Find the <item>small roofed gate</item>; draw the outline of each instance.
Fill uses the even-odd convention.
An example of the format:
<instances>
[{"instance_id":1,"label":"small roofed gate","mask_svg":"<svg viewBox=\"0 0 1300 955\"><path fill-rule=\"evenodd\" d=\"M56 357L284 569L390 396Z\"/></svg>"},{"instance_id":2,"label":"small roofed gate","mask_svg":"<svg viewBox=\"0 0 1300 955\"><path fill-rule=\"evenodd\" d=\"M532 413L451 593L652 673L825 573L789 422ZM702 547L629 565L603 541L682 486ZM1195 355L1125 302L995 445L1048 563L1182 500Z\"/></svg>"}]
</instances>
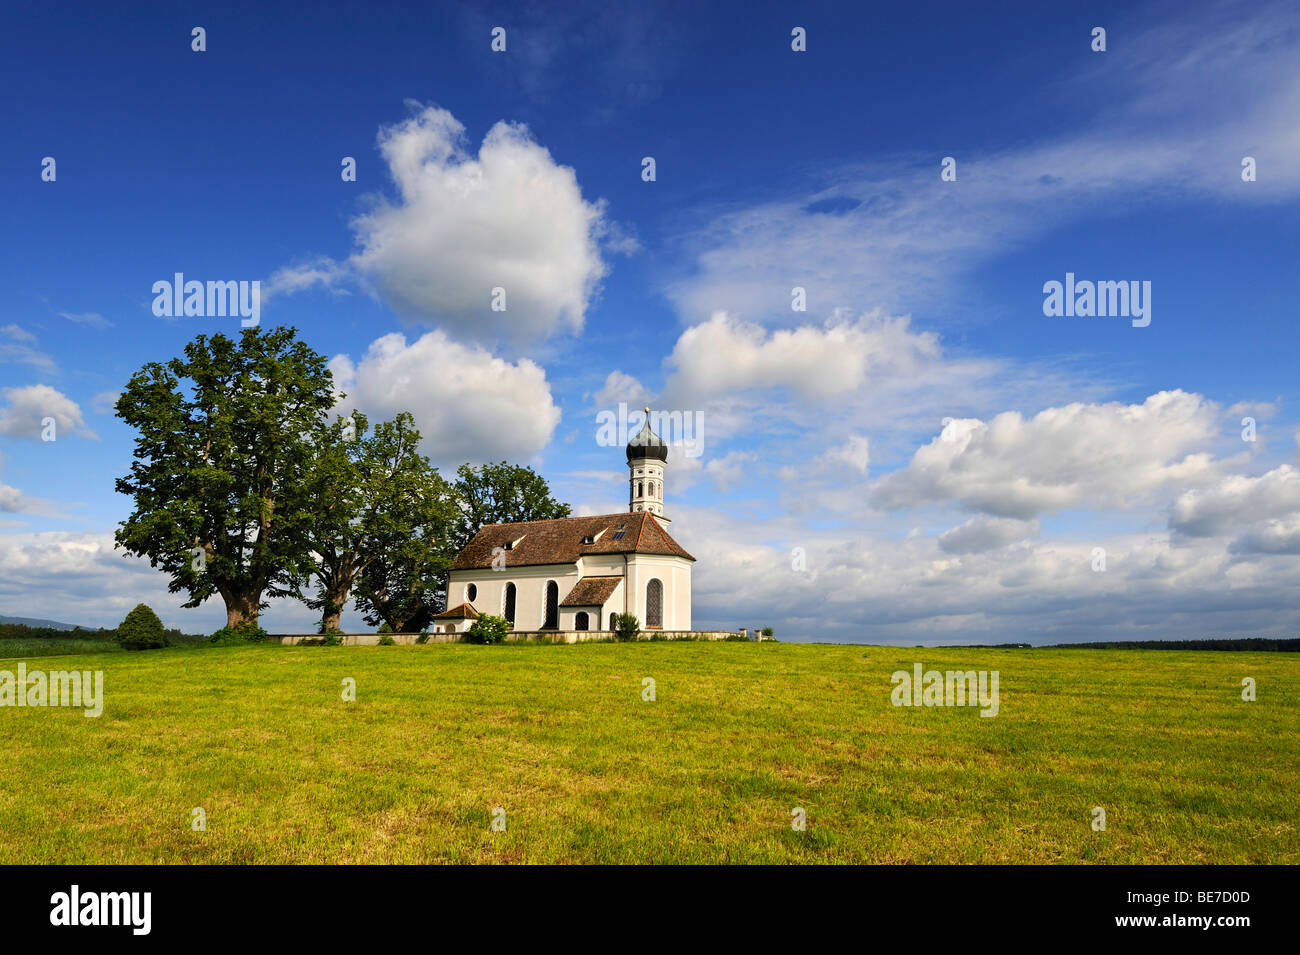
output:
<instances>
[{"instance_id":1,"label":"small roofed gate","mask_svg":"<svg viewBox=\"0 0 1300 955\"><path fill-rule=\"evenodd\" d=\"M650 580L647 585L646 596L646 627L662 629L663 623L663 586L661 581L656 578Z\"/></svg>"},{"instance_id":2,"label":"small roofed gate","mask_svg":"<svg viewBox=\"0 0 1300 955\"><path fill-rule=\"evenodd\" d=\"M558 584L554 581L548 581L546 591L545 620L541 629L558 629Z\"/></svg>"}]
</instances>

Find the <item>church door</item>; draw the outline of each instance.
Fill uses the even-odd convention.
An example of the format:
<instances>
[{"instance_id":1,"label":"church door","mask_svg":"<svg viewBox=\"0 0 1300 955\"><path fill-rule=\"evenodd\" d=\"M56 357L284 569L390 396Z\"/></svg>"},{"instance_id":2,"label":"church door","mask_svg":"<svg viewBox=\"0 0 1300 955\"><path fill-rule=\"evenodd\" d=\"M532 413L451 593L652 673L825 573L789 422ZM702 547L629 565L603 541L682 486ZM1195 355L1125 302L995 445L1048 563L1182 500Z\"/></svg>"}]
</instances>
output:
<instances>
[{"instance_id":1,"label":"church door","mask_svg":"<svg viewBox=\"0 0 1300 955\"><path fill-rule=\"evenodd\" d=\"M585 612L577 612L575 619L575 629L579 631L585 631L589 629L589 615Z\"/></svg>"}]
</instances>

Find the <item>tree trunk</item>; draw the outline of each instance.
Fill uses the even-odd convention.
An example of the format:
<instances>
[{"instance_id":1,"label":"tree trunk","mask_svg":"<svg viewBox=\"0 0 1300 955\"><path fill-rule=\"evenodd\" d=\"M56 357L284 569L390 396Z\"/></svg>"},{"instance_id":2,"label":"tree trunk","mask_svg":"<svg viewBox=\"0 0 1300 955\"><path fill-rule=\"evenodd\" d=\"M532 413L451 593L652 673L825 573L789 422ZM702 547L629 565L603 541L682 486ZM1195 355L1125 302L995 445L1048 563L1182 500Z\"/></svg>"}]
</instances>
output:
<instances>
[{"instance_id":1,"label":"tree trunk","mask_svg":"<svg viewBox=\"0 0 1300 955\"><path fill-rule=\"evenodd\" d=\"M348 600L349 590L341 587L339 591L327 592L324 596L322 611L321 633L325 634L340 630L341 613Z\"/></svg>"},{"instance_id":2,"label":"tree trunk","mask_svg":"<svg viewBox=\"0 0 1300 955\"><path fill-rule=\"evenodd\" d=\"M430 609L421 607L404 619L398 620L393 628L394 632L411 633L419 632L431 625L434 614Z\"/></svg>"},{"instance_id":3,"label":"tree trunk","mask_svg":"<svg viewBox=\"0 0 1300 955\"><path fill-rule=\"evenodd\" d=\"M322 586L320 595L322 614L321 633L326 634L340 629L341 614L348 601L357 573L346 566L342 571L335 573L322 573L319 578Z\"/></svg>"},{"instance_id":4,"label":"tree trunk","mask_svg":"<svg viewBox=\"0 0 1300 955\"><path fill-rule=\"evenodd\" d=\"M242 625L257 626L260 610L260 593L233 591L223 591L222 595L226 603L227 615L227 627L236 628Z\"/></svg>"}]
</instances>

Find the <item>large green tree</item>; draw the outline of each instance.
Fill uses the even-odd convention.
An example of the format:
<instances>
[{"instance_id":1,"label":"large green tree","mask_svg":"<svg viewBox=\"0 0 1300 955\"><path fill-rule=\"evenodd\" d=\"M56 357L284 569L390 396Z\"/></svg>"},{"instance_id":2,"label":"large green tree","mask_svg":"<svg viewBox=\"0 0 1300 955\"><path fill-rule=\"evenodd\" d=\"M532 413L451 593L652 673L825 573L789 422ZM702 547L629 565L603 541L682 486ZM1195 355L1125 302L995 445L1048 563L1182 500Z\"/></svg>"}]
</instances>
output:
<instances>
[{"instance_id":1,"label":"large green tree","mask_svg":"<svg viewBox=\"0 0 1300 955\"><path fill-rule=\"evenodd\" d=\"M365 578L364 602L378 621L387 622L394 630L428 622L416 618L424 602L411 599L414 580L394 581L394 568L404 561L422 577L436 577L445 569L448 532L455 513L448 484L418 451L421 436L410 413L400 413L393 421L380 423L369 436L367 417L355 410L350 418L339 419L327 427L312 469L313 495L320 503L309 534L315 557L316 596L305 598L307 605L322 612L322 633L338 629L341 613L355 587L374 563L380 571Z\"/></svg>"},{"instance_id":2,"label":"large green tree","mask_svg":"<svg viewBox=\"0 0 1300 955\"><path fill-rule=\"evenodd\" d=\"M185 607L195 607L215 593L224 599L229 626L255 623L267 597L292 594L312 568L308 538L318 501L313 499L310 468L325 417L336 398L325 358L298 340L294 328L250 328L235 341L222 334L198 336L185 347L184 358L148 363L132 376L116 405L117 415L138 431L130 474L117 480L116 489L134 498L134 513L117 529L116 544L171 575L169 591L189 594Z\"/></svg>"},{"instance_id":3,"label":"large green tree","mask_svg":"<svg viewBox=\"0 0 1300 955\"><path fill-rule=\"evenodd\" d=\"M444 483L440 477L420 500L423 511L410 534L396 534L386 541L376 540L375 555L357 581L355 603L372 625L386 623L396 632L415 632L429 625L434 615L446 609L448 572L456 555L484 524L547 519L568 516L571 507L552 498L547 481L530 468L502 463L479 466L461 465L455 485Z\"/></svg>"},{"instance_id":4,"label":"large green tree","mask_svg":"<svg viewBox=\"0 0 1300 955\"><path fill-rule=\"evenodd\" d=\"M489 524L544 520L566 517L572 512L570 506L555 499L546 480L531 468L502 462L474 467L468 464L459 466L455 488L460 506L460 514L455 526L454 537L457 551L465 546L484 525Z\"/></svg>"},{"instance_id":5,"label":"large green tree","mask_svg":"<svg viewBox=\"0 0 1300 955\"><path fill-rule=\"evenodd\" d=\"M448 533L458 512L452 486L435 471L431 473L423 493L412 501L408 519L410 529L372 537L370 558L356 580L355 603L367 622L373 625L387 624L393 633L413 633L427 628L435 615L446 608L447 574L456 552Z\"/></svg>"}]
</instances>

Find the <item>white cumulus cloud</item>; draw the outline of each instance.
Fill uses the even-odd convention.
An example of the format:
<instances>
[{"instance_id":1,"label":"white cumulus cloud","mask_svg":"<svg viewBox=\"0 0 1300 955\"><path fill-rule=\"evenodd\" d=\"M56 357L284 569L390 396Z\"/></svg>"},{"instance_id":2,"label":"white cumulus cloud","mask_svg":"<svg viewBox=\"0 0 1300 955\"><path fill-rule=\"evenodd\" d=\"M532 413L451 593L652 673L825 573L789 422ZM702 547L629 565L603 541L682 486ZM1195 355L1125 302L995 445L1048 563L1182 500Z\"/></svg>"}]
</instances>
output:
<instances>
[{"instance_id":1,"label":"white cumulus cloud","mask_svg":"<svg viewBox=\"0 0 1300 955\"><path fill-rule=\"evenodd\" d=\"M46 384L0 389L0 435L41 440L45 418L53 418L56 426L55 439L69 433L97 440L97 435L85 425L82 412L78 404L59 391Z\"/></svg>"},{"instance_id":2,"label":"white cumulus cloud","mask_svg":"<svg viewBox=\"0 0 1300 955\"><path fill-rule=\"evenodd\" d=\"M1073 404L1045 409L1030 419L1015 411L1002 413L989 420L961 419L950 422L939 436L917 450L908 465L879 479L870 494L874 505L889 510L933 503L955 502L968 509L996 516L1024 519L1076 507L1124 506L1150 491L1214 478L1216 465L1211 454L1190 451L1209 442L1217 429L1217 407L1200 396L1176 390L1153 394L1140 404Z\"/></svg>"},{"instance_id":3,"label":"white cumulus cloud","mask_svg":"<svg viewBox=\"0 0 1300 955\"><path fill-rule=\"evenodd\" d=\"M938 542L941 550L949 554L979 553L1000 548L1025 539L1035 534L1039 525L1037 521L1023 521L1012 518L1001 518L977 515L966 522L939 535Z\"/></svg>"},{"instance_id":4,"label":"white cumulus cloud","mask_svg":"<svg viewBox=\"0 0 1300 955\"><path fill-rule=\"evenodd\" d=\"M481 347L454 342L443 331L435 330L410 343L402 333L392 333L375 340L358 362L347 355L338 355L329 363L339 389L348 394L339 407L343 412L356 407L378 422L405 410L411 412L423 437L423 450L439 466L452 467L466 461L527 460L547 444L561 418L543 368L527 358L514 363L495 356Z\"/></svg>"},{"instance_id":5,"label":"white cumulus cloud","mask_svg":"<svg viewBox=\"0 0 1300 955\"><path fill-rule=\"evenodd\" d=\"M609 373L600 389L591 398L598 409L615 410L620 403L624 403L633 410L649 403L651 399L650 393L638 379L619 370L614 370Z\"/></svg>"},{"instance_id":6,"label":"white cumulus cloud","mask_svg":"<svg viewBox=\"0 0 1300 955\"><path fill-rule=\"evenodd\" d=\"M910 331L908 318L888 318L877 311L852 319L838 313L820 325L809 324L773 331L717 311L706 322L688 328L680 337L666 363L673 369L664 392L697 401L713 395L745 390L782 388L810 401L857 391L876 373L902 374L923 360L938 357L939 345L935 335Z\"/></svg>"},{"instance_id":7,"label":"white cumulus cloud","mask_svg":"<svg viewBox=\"0 0 1300 955\"><path fill-rule=\"evenodd\" d=\"M1175 500L1170 512L1170 528L1183 535L1194 537L1218 536L1242 530L1254 523L1300 514L1300 469L1284 464L1258 477L1243 475L1228 475L1212 487L1187 490ZM1258 540L1278 540L1282 530L1276 527Z\"/></svg>"},{"instance_id":8,"label":"white cumulus cloud","mask_svg":"<svg viewBox=\"0 0 1300 955\"><path fill-rule=\"evenodd\" d=\"M359 250L342 264L320 257L301 266L281 268L268 281L268 295L291 293L319 284L332 288L352 277L364 278L399 315L436 324L462 338L525 342L583 329L586 310L606 271L600 249L602 237L619 237L605 217L602 203L585 201L574 170L556 162L523 125L501 121L491 127L475 155L467 147L464 127L449 111L428 105L403 122L381 128L377 143L399 196L370 196L371 207L351 222ZM502 289L504 310L493 309L497 289Z\"/></svg>"}]
</instances>

